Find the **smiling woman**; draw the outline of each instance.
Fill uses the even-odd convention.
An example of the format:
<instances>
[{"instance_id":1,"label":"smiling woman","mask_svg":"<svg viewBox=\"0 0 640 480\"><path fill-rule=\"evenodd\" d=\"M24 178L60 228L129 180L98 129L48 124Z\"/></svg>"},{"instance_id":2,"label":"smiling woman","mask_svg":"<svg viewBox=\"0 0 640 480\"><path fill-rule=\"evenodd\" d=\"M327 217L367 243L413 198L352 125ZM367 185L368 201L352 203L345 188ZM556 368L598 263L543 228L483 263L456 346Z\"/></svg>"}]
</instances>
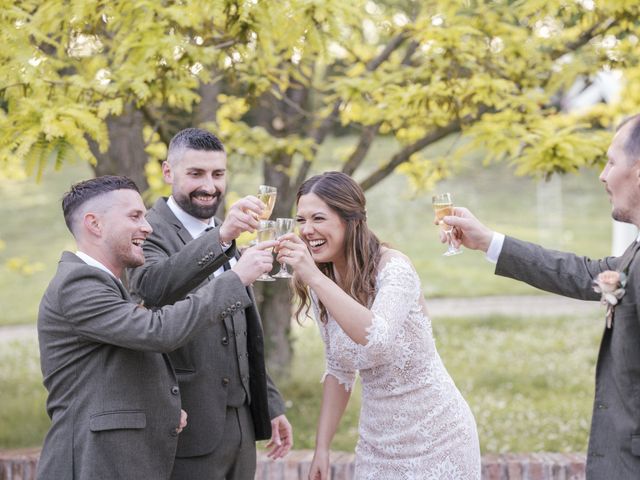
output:
<instances>
[{"instance_id":1,"label":"smiling woman","mask_svg":"<svg viewBox=\"0 0 640 480\"><path fill-rule=\"evenodd\" d=\"M356 461L356 478L463 478L472 480L480 478L480 450L474 417L446 370L436 350L418 276L408 258L401 253L384 246L367 226L364 193L350 176L337 172L328 172L308 179L299 189L296 218L300 227L300 238L293 234L282 237L278 259L294 267L296 291L302 302L298 314L312 303L325 348L327 368L323 378L323 398L318 427L317 442L309 476L312 480L326 479L330 468L330 445L346 407L358 372L362 380L362 400Z\"/></svg>"}]
</instances>

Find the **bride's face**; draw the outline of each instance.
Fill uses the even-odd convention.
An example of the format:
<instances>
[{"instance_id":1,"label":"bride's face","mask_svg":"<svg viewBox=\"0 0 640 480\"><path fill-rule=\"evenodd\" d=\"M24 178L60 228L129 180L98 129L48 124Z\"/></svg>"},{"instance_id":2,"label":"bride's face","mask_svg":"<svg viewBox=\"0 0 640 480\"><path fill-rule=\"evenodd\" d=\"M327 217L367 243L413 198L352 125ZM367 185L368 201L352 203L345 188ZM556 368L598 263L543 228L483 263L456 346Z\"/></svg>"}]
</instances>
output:
<instances>
[{"instance_id":1,"label":"bride's face","mask_svg":"<svg viewBox=\"0 0 640 480\"><path fill-rule=\"evenodd\" d=\"M320 263L344 263L344 249L346 222L319 197L313 193L301 196L298 202L296 219L302 240L307 244L315 262Z\"/></svg>"}]
</instances>

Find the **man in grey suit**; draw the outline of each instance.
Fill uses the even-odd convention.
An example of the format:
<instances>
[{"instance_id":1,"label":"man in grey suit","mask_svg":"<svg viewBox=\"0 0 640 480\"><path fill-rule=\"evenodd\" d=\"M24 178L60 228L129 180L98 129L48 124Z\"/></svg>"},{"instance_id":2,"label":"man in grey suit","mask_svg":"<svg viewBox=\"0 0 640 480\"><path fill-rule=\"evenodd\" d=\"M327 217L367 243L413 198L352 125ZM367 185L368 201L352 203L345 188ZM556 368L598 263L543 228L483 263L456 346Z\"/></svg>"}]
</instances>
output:
<instances>
[{"instance_id":1,"label":"man in grey suit","mask_svg":"<svg viewBox=\"0 0 640 480\"><path fill-rule=\"evenodd\" d=\"M38 319L38 331L44 384L48 391L47 410L52 423L43 445L36 476L41 480L61 479L168 479L173 465L178 435L187 422L182 418L180 390L167 356L158 352L168 352L185 344L193 335L212 328L218 318L227 316L232 306L250 301L241 291L263 272L271 269L272 255L266 250L277 242L264 243L253 249L235 272L228 272L195 294L174 305L153 311L133 302L119 279L124 269L142 264L144 260L142 245L152 230L145 218L145 208L135 183L124 177L104 176L78 183L65 195L62 202L65 220L77 243L77 253L64 252L55 275L42 298Z\"/></svg>"},{"instance_id":2,"label":"man in grey suit","mask_svg":"<svg viewBox=\"0 0 640 480\"><path fill-rule=\"evenodd\" d=\"M251 288L240 286L233 296L248 295L250 301L232 306L229 315L170 355L183 395L183 405L189 414L190 426L180 435L172 479L197 480L247 480L254 478L256 466L255 440L270 439L270 457L277 458L284 456L292 446L292 429L284 414L284 402L265 370L262 326ZM147 218L154 230L144 244L145 264L130 274L130 290L134 296L153 308L170 304L207 285L228 269L235 269L238 256L234 240L243 232L255 230L258 224L256 218L264 206L256 197L250 196L241 199L231 206L223 223L214 217L226 189L226 154L220 140L208 131L192 128L179 132L170 142L167 161L163 163L164 179L173 186L170 198L160 198L150 210ZM221 295L219 302L226 305L229 300ZM215 318L215 312L205 312L206 317Z\"/></svg>"},{"instance_id":3,"label":"man in grey suit","mask_svg":"<svg viewBox=\"0 0 640 480\"><path fill-rule=\"evenodd\" d=\"M443 218L446 223L455 227L456 243L487 252L487 259L497 260L496 274L524 281L538 288L566 296L588 300L599 300L600 296L594 289L594 281L605 282L607 277L620 278L620 284L612 287L624 287L624 294L614 308L612 321L608 320L604 329L596 369L596 386L587 461L587 478L593 480L628 480L640 478L640 312L637 305L640 300L640 260L636 254L640 242L634 241L622 256L594 260L572 254L548 250L536 245L493 232L478 221L466 208L455 208L455 215ZM611 201L613 219L640 227L640 116L634 116L620 126L607 152L608 161L600 176Z\"/></svg>"}]
</instances>

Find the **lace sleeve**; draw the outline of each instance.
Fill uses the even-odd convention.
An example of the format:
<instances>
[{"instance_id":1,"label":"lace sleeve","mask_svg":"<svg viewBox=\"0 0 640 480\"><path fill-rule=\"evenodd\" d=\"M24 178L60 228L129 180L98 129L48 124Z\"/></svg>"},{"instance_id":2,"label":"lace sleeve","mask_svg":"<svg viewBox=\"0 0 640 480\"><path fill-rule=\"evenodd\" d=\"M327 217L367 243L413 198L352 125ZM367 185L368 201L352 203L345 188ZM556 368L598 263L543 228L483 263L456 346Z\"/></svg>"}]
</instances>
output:
<instances>
[{"instance_id":1,"label":"lace sleeve","mask_svg":"<svg viewBox=\"0 0 640 480\"><path fill-rule=\"evenodd\" d=\"M394 353L397 349L396 340L404 325L412 308L417 305L421 290L419 278L408 260L399 256L393 256L381 270L378 275L377 293L371 308L373 315L372 325L367 329L367 344L359 347L358 369L369 368L379 365L392 362L394 358Z\"/></svg>"},{"instance_id":2,"label":"lace sleeve","mask_svg":"<svg viewBox=\"0 0 640 480\"><path fill-rule=\"evenodd\" d=\"M332 344L328 330L328 326L321 321L317 298L312 291L311 295L313 311L325 348L325 361L326 365L325 370L320 382L323 384L328 374L337 379L338 383L343 386L347 391L351 391L356 380L357 370L350 365L346 365L344 361L336 357Z\"/></svg>"}]
</instances>

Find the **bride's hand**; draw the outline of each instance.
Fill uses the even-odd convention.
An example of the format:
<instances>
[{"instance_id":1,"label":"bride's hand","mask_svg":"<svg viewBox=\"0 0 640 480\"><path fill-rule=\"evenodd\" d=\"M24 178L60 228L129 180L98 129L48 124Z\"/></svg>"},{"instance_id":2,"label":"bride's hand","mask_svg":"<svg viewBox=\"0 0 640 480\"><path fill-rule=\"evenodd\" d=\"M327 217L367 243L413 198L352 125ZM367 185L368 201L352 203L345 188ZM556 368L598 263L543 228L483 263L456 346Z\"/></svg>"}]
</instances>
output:
<instances>
[{"instance_id":1,"label":"bride's hand","mask_svg":"<svg viewBox=\"0 0 640 480\"><path fill-rule=\"evenodd\" d=\"M309 472L308 480L329 480L329 468L330 464L329 459L329 452L320 451L316 450L313 458Z\"/></svg>"},{"instance_id":2,"label":"bride's hand","mask_svg":"<svg viewBox=\"0 0 640 480\"><path fill-rule=\"evenodd\" d=\"M279 238L278 252L276 260L285 263L293 268L297 276L303 282L308 285L315 275L321 274L306 245L297 235L291 233Z\"/></svg>"}]
</instances>

